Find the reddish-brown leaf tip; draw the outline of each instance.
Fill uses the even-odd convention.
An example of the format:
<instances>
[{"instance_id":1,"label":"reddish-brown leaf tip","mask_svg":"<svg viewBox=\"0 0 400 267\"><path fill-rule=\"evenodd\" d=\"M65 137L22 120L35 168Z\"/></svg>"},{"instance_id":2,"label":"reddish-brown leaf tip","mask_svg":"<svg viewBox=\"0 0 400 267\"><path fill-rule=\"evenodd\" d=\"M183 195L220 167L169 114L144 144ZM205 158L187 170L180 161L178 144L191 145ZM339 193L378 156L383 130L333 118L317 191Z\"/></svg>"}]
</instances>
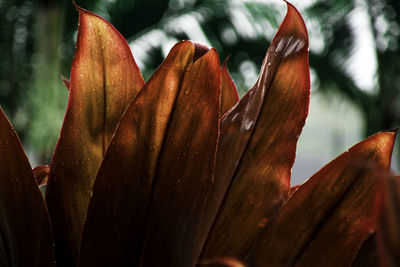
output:
<instances>
[{"instance_id":1,"label":"reddish-brown leaf tip","mask_svg":"<svg viewBox=\"0 0 400 267\"><path fill-rule=\"evenodd\" d=\"M296 265L301 266L319 265L330 266L347 266L351 264L359 248L366 238L376 227L375 219L378 208L376 198L380 191L380 181L382 174L389 170L392 150L394 142L395 132L389 131L374 135L357 144L328 164L297 189L282 208L278 215L269 222L265 230L259 237L246 261L255 266L263 266L268 263L272 266Z\"/></svg>"},{"instance_id":2,"label":"reddish-brown leaf tip","mask_svg":"<svg viewBox=\"0 0 400 267\"><path fill-rule=\"evenodd\" d=\"M209 203L207 195L212 182L219 126L220 68L218 55L215 49L211 49L204 53L194 61L195 45L188 41L181 41L173 47L167 57L136 97L126 111L113 138L97 176L95 183L82 238L82 243L79 266L87 266L91 263L95 265L138 266L192 266L196 261L213 218L207 214L213 203ZM100 235L103 242L96 241Z\"/></svg>"},{"instance_id":3,"label":"reddish-brown leaf tip","mask_svg":"<svg viewBox=\"0 0 400 267\"><path fill-rule=\"evenodd\" d=\"M199 43L194 43L195 48L193 58L193 62L194 62L207 53L210 49L209 47L203 44Z\"/></svg>"},{"instance_id":4,"label":"reddish-brown leaf tip","mask_svg":"<svg viewBox=\"0 0 400 267\"><path fill-rule=\"evenodd\" d=\"M57 261L66 265L74 265L77 259L82 230L94 180L102 159L125 109L144 85L144 81L136 64L131 51L126 41L118 31L109 23L99 16L77 6L76 8L79 12L79 21L77 41L70 77L68 106L58 142L51 163L51 168L49 180L46 192L46 199L54 228L55 242Z\"/></svg>"},{"instance_id":5,"label":"reddish-brown leaf tip","mask_svg":"<svg viewBox=\"0 0 400 267\"><path fill-rule=\"evenodd\" d=\"M308 38L307 31L301 16L292 5L288 5L288 11L268 50L261 69L259 77L252 89L231 109L221 118L221 133L218 147L214 191L212 195L217 203L223 201L206 244L202 258L216 258L228 255L243 259L248 252L255 238L257 238L269 220L276 212L287 197L290 185L290 171L295 158L296 145L307 115L310 91L310 81L308 59Z\"/></svg>"},{"instance_id":6,"label":"reddish-brown leaf tip","mask_svg":"<svg viewBox=\"0 0 400 267\"><path fill-rule=\"evenodd\" d=\"M38 184L39 185L47 184L48 179L50 172L50 166L48 165L39 165L41 166L37 166L33 169L33 173L35 177Z\"/></svg>"}]
</instances>

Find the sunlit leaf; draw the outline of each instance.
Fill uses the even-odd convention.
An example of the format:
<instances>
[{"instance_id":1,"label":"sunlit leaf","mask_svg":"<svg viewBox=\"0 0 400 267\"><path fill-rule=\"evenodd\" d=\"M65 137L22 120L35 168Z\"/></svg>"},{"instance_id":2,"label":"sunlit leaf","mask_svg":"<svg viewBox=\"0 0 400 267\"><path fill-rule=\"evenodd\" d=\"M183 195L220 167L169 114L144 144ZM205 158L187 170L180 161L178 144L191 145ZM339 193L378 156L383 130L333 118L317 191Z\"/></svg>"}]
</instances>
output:
<instances>
[{"instance_id":1,"label":"sunlit leaf","mask_svg":"<svg viewBox=\"0 0 400 267\"><path fill-rule=\"evenodd\" d=\"M282 208L277 216L272 219L265 230L259 237L247 260L252 266L295 266L350 266L360 246L370 233L376 229L377 202L376 198L380 191L380 183L381 173L389 170L395 132L384 132L373 136L356 145L327 165L314 175L296 191L293 194Z\"/></svg>"},{"instance_id":2,"label":"sunlit leaf","mask_svg":"<svg viewBox=\"0 0 400 267\"><path fill-rule=\"evenodd\" d=\"M166 59L146 84L132 103L122 119L99 171L94 187L83 235L79 266L97 266L101 265L116 266L193 266L199 254L213 219L207 212L212 203L208 202L209 189L213 184L213 176L219 124L220 72L219 58L214 48L208 51L186 40L174 46Z\"/></svg>"},{"instance_id":3,"label":"sunlit leaf","mask_svg":"<svg viewBox=\"0 0 400 267\"><path fill-rule=\"evenodd\" d=\"M219 142L214 191L220 191L211 195L217 198L214 203L220 203L227 189L230 189L224 199L211 233L206 244L202 259L216 258L223 256L232 256L241 259L247 254L253 241L260 233L270 218L277 210L286 198L289 190L290 170L294 162L296 145L307 115L310 90L308 55L308 37L304 23L300 15L292 5L288 4L288 12L269 48L263 63L260 75L254 87L240 100L238 104L223 117L221 123L221 138Z\"/></svg>"},{"instance_id":4,"label":"sunlit leaf","mask_svg":"<svg viewBox=\"0 0 400 267\"><path fill-rule=\"evenodd\" d=\"M227 60L230 58L227 58L224 62L221 68L221 113L220 111L221 116L223 115L230 109L239 101L239 97L236 86L228 70L227 65Z\"/></svg>"},{"instance_id":5,"label":"sunlit leaf","mask_svg":"<svg viewBox=\"0 0 400 267\"><path fill-rule=\"evenodd\" d=\"M109 23L96 15L77 7L79 14L79 24L77 42L71 73L69 103L57 146L52 159L50 177L47 188L46 199L54 229L57 259L60 265L73 266L77 259L82 230L94 180L102 159L123 113L129 104L144 84L143 80L126 41Z\"/></svg>"},{"instance_id":6,"label":"sunlit leaf","mask_svg":"<svg viewBox=\"0 0 400 267\"><path fill-rule=\"evenodd\" d=\"M9 267L19 267L30 266L35 267L50 266L54 266L53 243L49 218L45 204L40 192L27 157L26 157L19 139L1 109L0 110L0 221L0 266Z\"/></svg>"}]
</instances>

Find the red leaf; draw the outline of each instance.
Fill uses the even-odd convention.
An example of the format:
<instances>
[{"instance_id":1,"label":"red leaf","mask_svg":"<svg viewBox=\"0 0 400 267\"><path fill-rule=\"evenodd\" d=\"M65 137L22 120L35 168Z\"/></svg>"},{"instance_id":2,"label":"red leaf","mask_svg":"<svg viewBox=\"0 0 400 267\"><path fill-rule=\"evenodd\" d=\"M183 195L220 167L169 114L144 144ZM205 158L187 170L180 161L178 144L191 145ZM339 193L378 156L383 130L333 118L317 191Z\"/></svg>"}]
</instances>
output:
<instances>
[{"instance_id":1,"label":"red leaf","mask_svg":"<svg viewBox=\"0 0 400 267\"><path fill-rule=\"evenodd\" d=\"M391 132L385 132L373 136L356 145L327 165L314 175L296 191L292 195L276 217L270 222L255 244L247 260L253 266L263 266L267 264L271 266L350 266L358 250L365 239L376 227L377 202L376 198L380 190L379 181L381 174L389 169L395 133Z\"/></svg>"},{"instance_id":2,"label":"red leaf","mask_svg":"<svg viewBox=\"0 0 400 267\"><path fill-rule=\"evenodd\" d=\"M216 52L213 48L205 54L199 54L191 42L185 41L177 44L132 103L125 114L114 137L97 176L84 230L79 266L97 265L130 266L191 266L195 263L212 222L213 217L208 216L208 209L213 203L208 202L209 189L212 185L218 132L220 87L220 73L219 60ZM194 61L195 53L198 58Z\"/></svg>"},{"instance_id":3,"label":"red leaf","mask_svg":"<svg viewBox=\"0 0 400 267\"><path fill-rule=\"evenodd\" d=\"M216 169L216 182L211 195L216 198L215 203L220 203L227 189L229 190L224 199L211 233L208 239L202 258L206 259L224 256L233 256L241 260L247 254L253 241L260 233L270 218L277 210L286 198L289 190L290 170L294 161L297 141L307 116L310 90L308 55L308 37L304 23L299 13L292 5L288 4L288 12L268 50L259 78L253 88L240 100L238 104L223 117L221 123L221 136L218 149Z\"/></svg>"},{"instance_id":4,"label":"red leaf","mask_svg":"<svg viewBox=\"0 0 400 267\"><path fill-rule=\"evenodd\" d=\"M54 229L57 261L63 265L70 266L74 265L77 259L83 226L94 180L102 159L124 111L142 87L144 83L127 43L114 27L99 16L77 7L80 15L76 49L71 71L70 94L68 106L60 136L51 164L51 171L46 194L46 199Z\"/></svg>"},{"instance_id":5,"label":"red leaf","mask_svg":"<svg viewBox=\"0 0 400 267\"><path fill-rule=\"evenodd\" d=\"M40 192L28 160L24 152L18 136L12 128L0 107L0 204L0 266L31 266L35 267L50 266L55 266L54 261L53 246L50 222L43 198Z\"/></svg>"},{"instance_id":6,"label":"red leaf","mask_svg":"<svg viewBox=\"0 0 400 267\"><path fill-rule=\"evenodd\" d=\"M230 57L226 58L221 68L221 113L220 111L221 116L223 115L229 110L239 101L239 97L236 86L229 72L226 63L229 58Z\"/></svg>"}]
</instances>

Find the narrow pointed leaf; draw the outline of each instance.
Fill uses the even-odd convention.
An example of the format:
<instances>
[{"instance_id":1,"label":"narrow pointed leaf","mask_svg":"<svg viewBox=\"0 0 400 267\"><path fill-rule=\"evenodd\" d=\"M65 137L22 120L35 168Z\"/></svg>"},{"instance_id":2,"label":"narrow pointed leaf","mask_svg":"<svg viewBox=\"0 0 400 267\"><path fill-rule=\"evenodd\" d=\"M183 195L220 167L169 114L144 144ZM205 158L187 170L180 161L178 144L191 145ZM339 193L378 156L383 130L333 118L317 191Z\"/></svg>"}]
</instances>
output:
<instances>
[{"instance_id":1,"label":"narrow pointed leaf","mask_svg":"<svg viewBox=\"0 0 400 267\"><path fill-rule=\"evenodd\" d=\"M119 33L108 22L94 14L77 7L79 14L79 25L76 49L71 72L69 103L58 143L51 164L51 170L46 195L46 200L54 227L56 254L59 264L63 266L72 266L76 263L83 226L94 180L102 159L123 113L144 83L127 43Z\"/></svg>"},{"instance_id":2,"label":"narrow pointed leaf","mask_svg":"<svg viewBox=\"0 0 400 267\"><path fill-rule=\"evenodd\" d=\"M382 204L379 224L379 232L378 236L381 260L384 266L399 266L400 262L400 176L396 177L393 176L384 178L383 185Z\"/></svg>"},{"instance_id":3,"label":"narrow pointed leaf","mask_svg":"<svg viewBox=\"0 0 400 267\"><path fill-rule=\"evenodd\" d=\"M36 167L32 170L38 184L39 185L47 184L48 180L48 178L50 171L50 166L48 165L41 165Z\"/></svg>"},{"instance_id":4,"label":"narrow pointed leaf","mask_svg":"<svg viewBox=\"0 0 400 267\"><path fill-rule=\"evenodd\" d=\"M65 77L62 75L61 78L62 81L67 90L69 91L70 87L70 80Z\"/></svg>"},{"instance_id":5,"label":"narrow pointed leaf","mask_svg":"<svg viewBox=\"0 0 400 267\"><path fill-rule=\"evenodd\" d=\"M260 233L270 218L276 211L287 197L289 189L290 171L294 161L297 141L307 116L310 90L308 55L308 37L304 23L299 13L292 5L288 4L288 12L268 50L259 78L253 88L240 100L238 104L223 117L221 123L221 134L217 156L215 185L213 189L218 192L211 194L218 199L214 202L220 204L228 186L229 190L225 198L205 247L202 259L210 259L225 256L231 256L241 259L247 254L253 241Z\"/></svg>"},{"instance_id":6,"label":"narrow pointed leaf","mask_svg":"<svg viewBox=\"0 0 400 267\"><path fill-rule=\"evenodd\" d=\"M227 67L227 60L230 58L226 58L221 68L221 113L220 111L221 116L223 115L229 110L239 101L239 97L236 86L231 76Z\"/></svg>"},{"instance_id":7,"label":"narrow pointed leaf","mask_svg":"<svg viewBox=\"0 0 400 267\"><path fill-rule=\"evenodd\" d=\"M168 127L157 168L157 175L153 187L152 200L145 233L141 263L144 266L193 266L198 258L214 217L209 216L209 210L215 204L208 202L210 189L213 187L215 158L219 128L220 81L219 58L216 50L212 49L193 64L188 66Z\"/></svg>"},{"instance_id":8,"label":"narrow pointed leaf","mask_svg":"<svg viewBox=\"0 0 400 267\"><path fill-rule=\"evenodd\" d=\"M260 236L249 256L247 262L252 266L350 266L364 240L376 227L377 204L376 197L379 193L381 173L389 170L395 132L385 132L373 136L356 145L327 165L313 176L296 191L292 195L276 217L270 222L265 230Z\"/></svg>"},{"instance_id":9,"label":"narrow pointed leaf","mask_svg":"<svg viewBox=\"0 0 400 267\"><path fill-rule=\"evenodd\" d=\"M0 266L9 267L20 267L29 266L36 267L55 266L54 262L53 245L50 222L46 207L40 192L28 160L24 152L18 137L0 108L0 221Z\"/></svg>"},{"instance_id":10,"label":"narrow pointed leaf","mask_svg":"<svg viewBox=\"0 0 400 267\"><path fill-rule=\"evenodd\" d=\"M218 55L214 49L202 54L191 42L185 41L177 44L132 103L123 117L100 169L95 184L83 236L79 266L97 266L102 265L125 266L193 266L212 222L212 218L208 217L208 210L207 194L212 183L218 132L220 85L220 71Z\"/></svg>"}]
</instances>

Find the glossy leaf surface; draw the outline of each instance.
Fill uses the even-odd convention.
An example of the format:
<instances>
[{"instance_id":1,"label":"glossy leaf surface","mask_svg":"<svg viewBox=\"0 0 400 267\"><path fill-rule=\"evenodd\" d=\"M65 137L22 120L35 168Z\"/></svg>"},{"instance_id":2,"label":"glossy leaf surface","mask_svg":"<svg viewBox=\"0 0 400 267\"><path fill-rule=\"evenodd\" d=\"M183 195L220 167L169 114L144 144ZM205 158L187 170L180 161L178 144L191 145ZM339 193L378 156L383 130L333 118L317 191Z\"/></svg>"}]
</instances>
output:
<instances>
[{"instance_id":1,"label":"glossy leaf surface","mask_svg":"<svg viewBox=\"0 0 400 267\"><path fill-rule=\"evenodd\" d=\"M230 58L227 58L224 62L221 68L221 113L220 111L221 116L223 115L229 110L239 101L239 97L237 89L235 84L231 76L227 67L227 60Z\"/></svg>"},{"instance_id":2,"label":"glossy leaf surface","mask_svg":"<svg viewBox=\"0 0 400 267\"><path fill-rule=\"evenodd\" d=\"M314 175L296 191L292 195L276 217L270 222L265 230L260 236L247 260L251 266L318 266L350 266L364 240L376 227L377 202L375 197L379 194L381 173L389 169L395 133L391 132L385 132L373 136L356 145L327 165Z\"/></svg>"},{"instance_id":3,"label":"glossy leaf surface","mask_svg":"<svg viewBox=\"0 0 400 267\"><path fill-rule=\"evenodd\" d=\"M66 266L74 265L77 259L82 230L91 193L93 183L102 159L123 113L129 104L143 86L144 82L134 60L128 45L121 35L116 31L112 25L96 15L77 7L79 14L79 24L77 42L71 73L69 102L59 140L51 164L51 172L47 188L46 199L54 228L57 259L61 265Z\"/></svg>"},{"instance_id":4,"label":"glossy leaf surface","mask_svg":"<svg viewBox=\"0 0 400 267\"><path fill-rule=\"evenodd\" d=\"M218 56L214 49L207 51L186 41L174 46L166 59L142 89L123 117L97 176L85 226L79 266L97 266L101 265L126 266L192 266L198 257L213 218L208 216L209 203L207 195L212 184L218 133L220 86L220 68Z\"/></svg>"},{"instance_id":5,"label":"glossy leaf surface","mask_svg":"<svg viewBox=\"0 0 400 267\"><path fill-rule=\"evenodd\" d=\"M381 259L383 266L399 266L400 262L400 176L392 176L384 178L383 188L384 186L382 197L382 208L380 216L380 221L379 234L378 236Z\"/></svg>"},{"instance_id":6,"label":"glossy leaf surface","mask_svg":"<svg viewBox=\"0 0 400 267\"><path fill-rule=\"evenodd\" d=\"M290 170L294 161L297 141L307 116L310 90L308 55L308 35L303 21L299 13L292 5L288 4L287 14L271 44L264 60L259 78L253 88L240 100L238 104L223 117L221 123L221 136L218 149L216 171L216 183L213 190L220 192L211 194L222 201L228 186L229 190L224 199L211 233L206 244L202 259L210 259L225 256L231 256L241 259L247 254L253 241L260 233L270 218L286 198L289 190Z\"/></svg>"},{"instance_id":7,"label":"glossy leaf surface","mask_svg":"<svg viewBox=\"0 0 400 267\"><path fill-rule=\"evenodd\" d=\"M50 222L46 207L29 163L18 137L0 108L0 221L0 266L5 267L22 267L26 266L39 267L54 266L54 260L53 245Z\"/></svg>"}]
</instances>

